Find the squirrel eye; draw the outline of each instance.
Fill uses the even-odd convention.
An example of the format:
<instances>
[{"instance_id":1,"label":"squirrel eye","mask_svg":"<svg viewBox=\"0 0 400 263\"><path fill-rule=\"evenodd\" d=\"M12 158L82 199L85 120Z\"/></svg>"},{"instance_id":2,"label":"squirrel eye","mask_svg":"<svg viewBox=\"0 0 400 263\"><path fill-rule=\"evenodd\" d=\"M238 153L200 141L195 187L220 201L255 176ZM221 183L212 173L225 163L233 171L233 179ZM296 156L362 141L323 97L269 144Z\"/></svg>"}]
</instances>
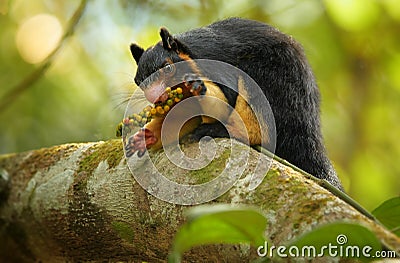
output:
<instances>
[{"instance_id":1,"label":"squirrel eye","mask_svg":"<svg viewBox=\"0 0 400 263\"><path fill-rule=\"evenodd\" d=\"M175 69L174 65L172 64L166 63L164 67L164 72L167 74L173 73Z\"/></svg>"}]
</instances>

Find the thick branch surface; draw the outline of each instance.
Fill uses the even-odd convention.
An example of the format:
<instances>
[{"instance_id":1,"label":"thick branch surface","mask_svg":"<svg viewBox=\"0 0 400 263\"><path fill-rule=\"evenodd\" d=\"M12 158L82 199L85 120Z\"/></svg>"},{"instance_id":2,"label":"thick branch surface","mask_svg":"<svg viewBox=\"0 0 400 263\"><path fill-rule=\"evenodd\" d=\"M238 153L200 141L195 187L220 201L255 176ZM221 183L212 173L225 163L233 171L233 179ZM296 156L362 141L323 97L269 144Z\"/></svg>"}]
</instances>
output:
<instances>
[{"instance_id":1,"label":"thick branch surface","mask_svg":"<svg viewBox=\"0 0 400 263\"><path fill-rule=\"evenodd\" d=\"M28 262L101 261L162 262L166 260L175 232L184 220L184 213L188 206L177 205L162 201L147 193L136 181L127 166L119 139L105 142L69 144L17 154L0 156L0 262ZM255 164L252 160L257 160L258 153L251 149L250 161L241 178L229 191L212 202L251 204L261 208L267 217L269 224L265 233L276 244L281 244L319 225L336 221L358 222L372 230L386 246L400 252L400 239L361 214L352 207L298 172L276 161L272 161L271 168L261 184L254 191L248 188ZM185 259L192 262L211 262L215 261L234 262L245 262L254 257L255 251L245 246L214 245L193 249L185 255ZM225 165L221 163L225 156L223 152L206 168L201 171L181 171L169 162L163 152L160 151L152 154L155 165L172 179L184 181L206 181L217 175ZM145 162L135 168L133 173L142 173L150 176L149 164ZM194 144L183 147L185 152L190 153L198 151L198 146ZM228 145L229 139L217 140L217 146Z\"/></svg>"}]
</instances>

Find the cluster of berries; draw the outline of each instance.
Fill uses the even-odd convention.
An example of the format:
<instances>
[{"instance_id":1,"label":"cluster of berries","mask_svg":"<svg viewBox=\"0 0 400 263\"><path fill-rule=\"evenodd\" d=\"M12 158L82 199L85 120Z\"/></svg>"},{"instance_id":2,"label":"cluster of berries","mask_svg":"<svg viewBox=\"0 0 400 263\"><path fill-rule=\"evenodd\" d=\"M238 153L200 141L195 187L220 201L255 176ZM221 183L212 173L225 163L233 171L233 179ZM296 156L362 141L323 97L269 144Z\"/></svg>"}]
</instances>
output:
<instances>
[{"instance_id":1,"label":"cluster of berries","mask_svg":"<svg viewBox=\"0 0 400 263\"><path fill-rule=\"evenodd\" d=\"M153 106L147 105L140 113L134 114L126 118L120 123L118 125L116 131L116 136L121 138L123 129L128 129L125 131L129 132L135 127L142 127L156 117L164 117L168 112L174 105L182 100L184 96L182 88L179 87L173 90L169 86L165 91L168 95L168 99L164 102L158 102Z\"/></svg>"}]
</instances>

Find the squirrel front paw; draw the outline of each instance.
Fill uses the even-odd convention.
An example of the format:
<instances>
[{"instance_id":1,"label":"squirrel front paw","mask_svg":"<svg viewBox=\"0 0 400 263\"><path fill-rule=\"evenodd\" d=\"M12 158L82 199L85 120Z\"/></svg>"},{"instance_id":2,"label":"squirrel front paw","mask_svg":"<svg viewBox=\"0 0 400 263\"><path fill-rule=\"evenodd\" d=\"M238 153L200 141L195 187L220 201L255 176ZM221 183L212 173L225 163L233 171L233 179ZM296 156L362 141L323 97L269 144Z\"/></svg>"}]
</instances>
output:
<instances>
[{"instance_id":1,"label":"squirrel front paw","mask_svg":"<svg viewBox=\"0 0 400 263\"><path fill-rule=\"evenodd\" d=\"M192 94L196 96L201 95L205 95L207 89L203 81L204 80L201 80L199 76L195 74L186 74L184 77L184 82L185 86L189 89Z\"/></svg>"},{"instance_id":2,"label":"squirrel front paw","mask_svg":"<svg viewBox=\"0 0 400 263\"><path fill-rule=\"evenodd\" d=\"M154 133L150 130L146 128L142 128L142 129L135 133L134 135L130 136L125 146L126 156L130 157L137 152L138 156L138 157L142 157L146 151L146 149L147 149L156 143L158 139L154 136Z\"/></svg>"}]
</instances>

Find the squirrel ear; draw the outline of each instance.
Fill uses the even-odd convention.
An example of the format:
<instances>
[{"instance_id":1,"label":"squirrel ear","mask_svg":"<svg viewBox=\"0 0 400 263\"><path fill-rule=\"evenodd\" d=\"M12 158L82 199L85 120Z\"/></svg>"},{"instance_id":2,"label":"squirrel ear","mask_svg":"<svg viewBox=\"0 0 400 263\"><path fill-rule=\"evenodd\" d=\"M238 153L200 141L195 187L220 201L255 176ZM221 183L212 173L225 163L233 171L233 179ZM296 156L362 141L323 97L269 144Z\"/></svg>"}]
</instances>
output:
<instances>
[{"instance_id":1,"label":"squirrel ear","mask_svg":"<svg viewBox=\"0 0 400 263\"><path fill-rule=\"evenodd\" d=\"M139 60L142 55L144 51L144 49L139 46L138 45L133 43L133 44L130 45L130 50L133 57L137 64L138 64Z\"/></svg>"},{"instance_id":2,"label":"squirrel ear","mask_svg":"<svg viewBox=\"0 0 400 263\"><path fill-rule=\"evenodd\" d=\"M161 27L163 28L160 28L160 34L164 48L168 50L178 51L178 41L175 39L173 37L165 27Z\"/></svg>"}]
</instances>

